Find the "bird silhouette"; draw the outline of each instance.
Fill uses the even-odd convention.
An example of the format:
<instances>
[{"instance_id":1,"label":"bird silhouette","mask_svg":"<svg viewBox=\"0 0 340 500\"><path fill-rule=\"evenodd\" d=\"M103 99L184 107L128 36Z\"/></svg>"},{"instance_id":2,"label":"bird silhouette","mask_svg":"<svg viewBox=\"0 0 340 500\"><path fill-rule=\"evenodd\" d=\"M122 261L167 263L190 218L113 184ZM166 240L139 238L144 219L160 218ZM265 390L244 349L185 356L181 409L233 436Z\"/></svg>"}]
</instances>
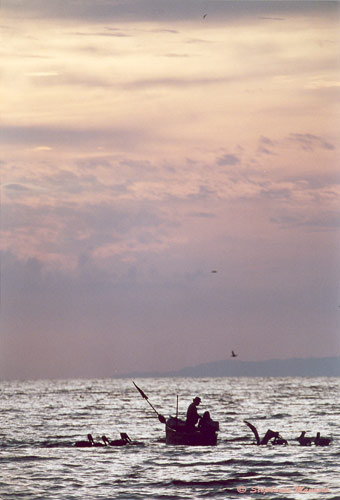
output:
<instances>
[{"instance_id":1,"label":"bird silhouette","mask_svg":"<svg viewBox=\"0 0 340 500\"><path fill-rule=\"evenodd\" d=\"M281 445L287 445L288 443L280 434L279 432L273 431L269 428L261 441L257 430L256 427L249 422L245 420L244 419L244 423L251 429L254 434L256 440L256 444L259 445L266 445L270 442L272 443L270 444Z\"/></svg>"},{"instance_id":2,"label":"bird silhouette","mask_svg":"<svg viewBox=\"0 0 340 500\"><path fill-rule=\"evenodd\" d=\"M236 357L239 355L237 354L232 350L231 353L231 357Z\"/></svg>"},{"instance_id":3,"label":"bird silhouette","mask_svg":"<svg viewBox=\"0 0 340 500\"><path fill-rule=\"evenodd\" d=\"M87 436L88 440L77 441L74 445L76 447L92 447L94 442L93 438L91 434L88 434Z\"/></svg>"},{"instance_id":4,"label":"bird silhouette","mask_svg":"<svg viewBox=\"0 0 340 500\"><path fill-rule=\"evenodd\" d=\"M110 440L105 436L102 437L103 440L106 445L111 446L124 446L130 444L143 444L141 443L136 441L132 441L129 436L125 433L120 433L120 435L121 439Z\"/></svg>"},{"instance_id":5,"label":"bird silhouette","mask_svg":"<svg viewBox=\"0 0 340 500\"><path fill-rule=\"evenodd\" d=\"M315 437L314 443L315 441L315 446L326 446L330 445L331 441L333 441L329 438L323 437L320 436L320 432L317 432L316 439Z\"/></svg>"},{"instance_id":6,"label":"bird silhouette","mask_svg":"<svg viewBox=\"0 0 340 500\"><path fill-rule=\"evenodd\" d=\"M87 447L102 447L107 445L107 438L104 436L102 436L102 441L104 442L95 442L92 435L90 434L87 435L88 440L77 441L74 445L76 447L82 447L80 448Z\"/></svg>"},{"instance_id":7,"label":"bird silhouette","mask_svg":"<svg viewBox=\"0 0 340 500\"><path fill-rule=\"evenodd\" d=\"M300 436L297 439L301 446L311 446L313 442L313 438L305 436L306 432L307 431L302 431Z\"/></svg>"}]
</instances>

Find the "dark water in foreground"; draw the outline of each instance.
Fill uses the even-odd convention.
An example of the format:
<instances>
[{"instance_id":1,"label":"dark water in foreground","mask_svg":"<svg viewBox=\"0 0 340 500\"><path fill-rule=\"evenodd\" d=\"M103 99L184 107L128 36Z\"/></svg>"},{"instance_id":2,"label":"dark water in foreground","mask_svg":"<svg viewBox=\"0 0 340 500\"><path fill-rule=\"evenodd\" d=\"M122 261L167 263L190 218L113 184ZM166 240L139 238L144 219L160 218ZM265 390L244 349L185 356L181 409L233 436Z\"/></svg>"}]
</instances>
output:
<instances>
[{"instance_id":1,"label":"dark water in foreground","mask_svg":"<svg viewBox=\"0 0 340 500\"><path fill-rule=\"evenodd\" d=\"M340 449L340 378L228 378L186 379L140 379L135 381L146 393L157 410L166 417L176 412L176 395L179 395L179 414L183 415L193 396L198 395L202 398L200 413L209 409L213 418L219 420L221 429L217 447L180 447L168 446L163 442L164 426L155 418L152 410L135 389L131 381L126 379L13 382L0 382L0 496L1 500L21 500L168 499L249 499L253 498L280 499L340 499L340 476L339 471ZM97 440L104 434L111 438L118 438L120 432L126 432L143 443L139 446L79 449L72 446L76 440L85 439L89 431ZM289 442L289 446L252 446L253 436L242 420L247 419L257 426L261 438L268 428L279 431ZM311 437L320 431L321 435L332 437L333 441L330 447L300 447L294 439L305 429Z\"/></svg>"}]
</instances>

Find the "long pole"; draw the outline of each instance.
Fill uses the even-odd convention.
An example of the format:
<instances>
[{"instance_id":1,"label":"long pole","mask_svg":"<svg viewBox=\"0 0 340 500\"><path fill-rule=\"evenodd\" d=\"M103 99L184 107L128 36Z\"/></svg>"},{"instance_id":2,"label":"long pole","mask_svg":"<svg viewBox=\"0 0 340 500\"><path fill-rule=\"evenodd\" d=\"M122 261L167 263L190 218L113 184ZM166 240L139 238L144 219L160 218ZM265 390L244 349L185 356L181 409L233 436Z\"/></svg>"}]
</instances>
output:
<instances>
[{"instance_id":1,"label":"long pole","mask_svg":"<svg viewBox=\"0 0 340 500\"><path fill-rule=\"evenodd\" d=\"M158 413L158 412L154 407L149 400L147 395L136 385L134 381L133 382L134 385L141 395L148 403L156 414L160 422L165 424L166 422L166 420L164 416Z\"/></svg>"}]
</instances>

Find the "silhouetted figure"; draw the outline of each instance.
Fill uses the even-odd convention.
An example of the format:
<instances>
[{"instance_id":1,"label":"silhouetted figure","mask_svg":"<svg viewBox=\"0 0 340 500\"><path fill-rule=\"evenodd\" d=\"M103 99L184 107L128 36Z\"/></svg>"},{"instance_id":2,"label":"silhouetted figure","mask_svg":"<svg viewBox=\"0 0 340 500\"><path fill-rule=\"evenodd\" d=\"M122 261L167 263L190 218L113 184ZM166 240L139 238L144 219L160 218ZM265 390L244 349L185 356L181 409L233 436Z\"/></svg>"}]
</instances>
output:
<instances>
[{"instance_id":1,"label":"silhouetted figure","mask_svg":"<svg viewBox=\"0 0 340 500\"><path fill-rule=\"evenodd\" d=\"M255 436L257 446L258 445L266 445L272 439L273 439L272 444L281 445L287 445L288 443L279 433L268 429L265 435L262 440L260 438L257 430L256 427L247 421L244 420L244 423L251 429Z\"/></svg>"},{"instance_id":2,"label":"silhouetted figure","mask_svg":"<svg viewBox=\"0 0 340 500\"><path fill-rule=\"evenodd\" d=\"M272 445L288 445L288 441L285 439L279 434L278 436L274 438L271 442Z\"/></svg>"},{"instance_id":3,"label":"silhouetted figure","mask_svg":"<svg viewBox=\"0 0 340 500\"><path fill-rule=\"evenodd\" d=\"M95 442L93 439L92 442L93 447L102 447L107 445L106 441L105 440L105 436L102 436L103 443L101 442Z\"/></svg>"},{"instance_id":4,"label":"silhouetted figure","mask_svg":"<svg viewBox=\"0 0 340 500\"><path fill-rule=\"evenodd\" d=\"M201 400L199 397L195 397L192 402L189 406L187 410L186 421L186 425L189 430L195 430L196 427L195 427L200 418L201 418L197 411L197 406L200 404Z\"/></svg>"},{"instance_id":5,"label":"silhouetted figure","mask_svg":"<svg viewBox=\"0 0 340 500\"><path fill-rule=\"evenodd\" d=\"M305 437L306 431L302 431L300 436L297 439L297 440L301 446L311 446L313 442L314 441L312 437Z\"/></svg>"},{"instance_id":6,"label":"silhouetted figure","mask_svg":"<svg viewBox=\"0 0 340 500\"><path fill-rule=\"evenodd\" d=\"M105 443L110 446L124 446L128 444L131 444L132 442L129 436L125 433L120 433L121 439L118 439L109 441L107 437L105 436L102 438Z\"/></svg>"},{"instance_id":7,"label":"silhouetted figure","mask_svg":"<svg viewBox=\"0 0 340 500\"><path fill-rule=\"evenodd\" d=\"M95 442L92 435L90 434L87 435L88 440L77 441L74 445L76 447L102 447L107 445L105 436L102 436L103 443L99 442Z\"/></svg>"},{"instance_id":8,"label":"silhouetted figure","mask_svg":"<svg viewBox=\"0 0 340 500\"><path fill-rule=\"evenodd\" d=\"M236 354L232 349L231 357L236 357L239 355L237 354Z\"/></svg>"},{"instance_id":9,"label":"silhouetted figure","mask_svg":"<svg viewBox=\"0 0 340 500\"><path fill-rule=\"evenodd\" d=\"M199 429L204 431L209 425L212 420L210 416L210 415L209 411L205 411L199 422L198 427Z\"/></svg>"},{"instance_id":10,"label":"silhouetted figure","mask_svg":"<svg viewBox=\"0 0 340 500\"><path fill-rule=\"evenodd\" d=\"M314 441L315 442L315 446L329 446L332 440L330 438L322 437L320 436L320 432L318 432Z\"/></svg>"},{"instance_id":11,"label":"silhouetted figure","mask_svg":"<svg viewBox=\"0 0 340 500\"><path fill-rule=\"evenodd\" d=\"M214 421L211 419L209 411L205 411L198 424L198 428L202 433L207 434L214 433L218 431L219 429L219 423Z\"/></svg>"},{"instance_id":12,"label":"silhouetted figure","mask_svg":"<svg viewBox=\"0 0 340 500\"><path fill-rule=\"evenodd\" d=\"M87 436L88 440L77 441L74 446L77 447L92 447L94 442L93 438L91 434L88 434Z\"/></svg>"}]
</instances>

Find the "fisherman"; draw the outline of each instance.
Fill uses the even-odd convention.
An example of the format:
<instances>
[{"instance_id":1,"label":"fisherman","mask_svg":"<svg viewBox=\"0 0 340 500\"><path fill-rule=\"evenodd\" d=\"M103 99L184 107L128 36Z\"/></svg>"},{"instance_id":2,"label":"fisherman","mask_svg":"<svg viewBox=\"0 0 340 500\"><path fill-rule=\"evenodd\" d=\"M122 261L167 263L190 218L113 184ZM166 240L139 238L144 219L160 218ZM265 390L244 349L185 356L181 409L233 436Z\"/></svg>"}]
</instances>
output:
<instances>
[{"instance_id":1,"label":"fisherman","mask_svg":"<svg viewBox=\"0 0 340 500\"><path fill-rule=\"evenodd\" d=\"M195 430L196 426L201 417L198 413L197 408L198 405L200 404L201 400L199 397L195 397L192 402L189 406L187 410L186 423L186 427L191 430Z\"/></svg>"}]
</instances>

